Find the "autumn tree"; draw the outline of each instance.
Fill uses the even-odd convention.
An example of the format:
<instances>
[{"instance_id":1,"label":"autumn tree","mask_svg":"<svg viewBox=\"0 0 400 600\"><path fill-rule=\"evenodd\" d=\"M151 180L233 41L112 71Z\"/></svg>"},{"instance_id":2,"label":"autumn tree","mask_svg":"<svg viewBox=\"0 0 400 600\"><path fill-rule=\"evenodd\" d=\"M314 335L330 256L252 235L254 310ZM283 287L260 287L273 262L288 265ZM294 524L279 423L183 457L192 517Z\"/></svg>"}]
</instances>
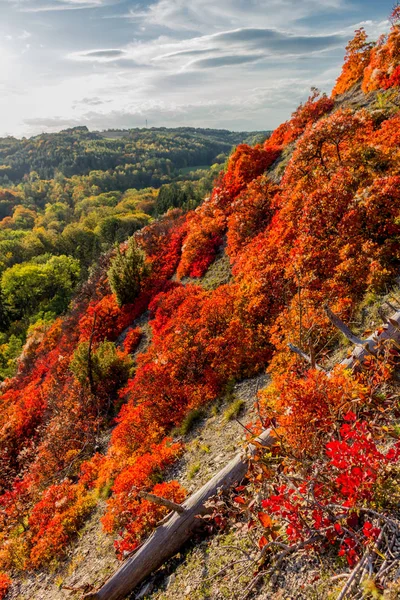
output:
<instances>
[{"instance_id":1,"label":"autumn tree","mask_svg":"<svg viewBox=\"0 0 400 600\"><path fill-rule=\"evenodd\" d=\"M104 395L111 395L114 389L119 387L127 381L130 370L132 366L132 362L128 355L117 349L111 341L104 341L96 347L92 349L89 342L81 342L75 351L70 366L70 368L76 378L83 387L90 383L93 390L101 392Z\"/></svg>"},{"instance_id":2,"label":"autumn tree","mask_svg":"<svg viewBox=\"0 0 400 600\"><path fill-rule=\"evenodd\" d=\"M346 54L344 59L344 63L341 74L337 80L334 88L331 95L334 97L345 92L358 82L363 78L364 70L369 63L372 49L374 45L372 42L368 42L368 37L365 30L362 26L360 29L356 30L354 38L346 45Z\"/></svg>"}]
</instances>

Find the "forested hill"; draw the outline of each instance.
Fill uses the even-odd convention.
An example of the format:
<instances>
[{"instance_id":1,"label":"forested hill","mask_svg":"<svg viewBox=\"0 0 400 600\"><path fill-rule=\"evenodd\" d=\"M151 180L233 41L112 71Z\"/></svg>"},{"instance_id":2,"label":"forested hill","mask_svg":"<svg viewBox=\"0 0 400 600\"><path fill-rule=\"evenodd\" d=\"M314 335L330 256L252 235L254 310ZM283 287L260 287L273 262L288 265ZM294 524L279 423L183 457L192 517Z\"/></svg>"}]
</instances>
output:
<instances>
[{"instance_id":1,"label":"forested hill","mask_svg":"<svg viewBox=\"0 0 400 600\"><path fill-rule=\"evenodd\" d=\"M202 165L211 165L219 154L229 153L234 146L245 141L264 141L268 132L232 132L225 130L187 128L183 127L175 129L160 128L91 132L85 127L76 127L56 133L44 134L28 139L19 139L8 137L0 139L0 184L19 183L24 176L35 170L40 179L52 179L58 172L67 177L75 175L84 175L95 170L116 170L121 173L128 172L130 176L129 187L158 186L166 176L177 173L180 168ZM114 187L122 184L115 180Z\"/></svg>"},{"instance_id":2,"label":"forested hill","mask_svg":"<svg viewBox=\"0 0 400 600\"><path fill-rule=\"evenodd\" d=\"M3 357L5 378L0 388L0 600L64 600L76 591L91 599L119 600L128 593L91 592L110 574L103 566L111 556L139 560L152 530L163 531L166 548L177 540L165 519L171 507L179 513L171 519L186 531L191 510L175 506L200 489L206 463L209 477L221 469L234 443L266 431L272 440L268 451L258 443L243 481L207 504L203 545L196 537L184 584L178 570L164 585L160 571L152 593L147 586L134 597L156 600L206 599L393 600L400 598L400 422L399 345L377 342L391 327L398 343L400 326L400 5L393 12L388 34L371 43L362 29L348 45L343 70L331 97L317 91L261 144L239 144L224 166L221 161L197 179L169 183L158 191L104 187L128 163L107 171L43 179L36 173L1 193L13 208L0 224L1 293L0 316L6 324ZM114 131L112 141L92 139L86 129L60 135L82 136L84 145L125 144ZM246 419L237 387L251 383L253 411ZM349 342L363 349L365 361L346 369ZM211 182L219 172L210 194L197 203L201 181ZM17 362L14 345L27 333L27 341ZM86 269L90 275L74 296L72 290ZM8 356L14 357L13 372L6 372ZM170 576L174 561L163 572ZM97 559L100 569L90 571Z\"/></svg>"}]
</instances>

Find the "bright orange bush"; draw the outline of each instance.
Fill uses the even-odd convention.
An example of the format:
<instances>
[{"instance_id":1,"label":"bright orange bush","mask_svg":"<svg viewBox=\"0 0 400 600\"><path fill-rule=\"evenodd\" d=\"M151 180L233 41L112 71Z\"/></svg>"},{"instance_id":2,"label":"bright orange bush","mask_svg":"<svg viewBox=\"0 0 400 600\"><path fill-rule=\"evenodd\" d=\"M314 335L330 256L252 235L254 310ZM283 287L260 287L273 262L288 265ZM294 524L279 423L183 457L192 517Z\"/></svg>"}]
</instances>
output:
<instances>
[{"instance_id":1,"label":"bright orange bush","mask_svg":"<svg viewBox=\"0 0 400 600\"><path fill-rule=\"evenodd\" d=\"M333 425L341 414L345 414L352 408L352 404L355 400L365 396L365 389L353 379L351 375L342 368L338 367L329 378L324 371L310 370L305 373L298 373L294 370L274 376L272 386L268 387L266 391L260 393L261 401L268 416L268 411L276 418L282 431L284 438L300 456L302 453L311 454L319 451L324 439L332 430Z\"/></svg>"},{"instance_id":2,"label":"bright orange bush","mask_svg":"<svg viewBox=\"0 0 400 600\"><path fill-rule=\"evenodd\" d=\"M265 148L272 147L285 147L299 138L308 126L316 122L333 108L334 104L333 100L324 95L320 96L319 90L314 90L305 103L300 105L296 111L292 115L290 120L280 125L273 133L270 138L265 141Z\"/></svg>"},{"instance_id":3,"label":"bright orange bush","mask_svg":"<svg viewBox=\"0 0 400 600\"><path fill-rule=\"evenodd\" d=\"M139 344L143 334L141 328L135 327L137 328L130 329L127 333L124 340L123 344L124 346L124 350L128 353L132 354L137 348Z\"/></svg>"},{"instance_id":4,"label":"bright orange bush","mask_svg":"<svg viewBox=\"0 0 400 600\"><path fill-rule=\"evenodd\" d=\"M379 89L388 89L399 84L400 50L400 23L398 17L398 6L393 9L391 17L392 26L388 36L382 36L376 45L372 50L368 66L365 68L362 86L363 91L367 92Z\"/></svg>"},{"instance_id":5,"label":"bright orange bush","mask_svg":"<svg viewBox=\"0 0 400 600\"><path fill-rule=\"evenodd\" d=\"M343 68L341 74L337 80L332 92L332 97L342 94L350 89L357 83L363 80L364 71L369 64L373 44L367 41L368 37L363 26L360 29L356 30L354 38L347 44Z\"/></svg>"},{"instance_id":6,"label":"bright orange bush","mask_svg":"<svg viewBox=\"0 0 400 600\"><path fill-rule=\"evenodd\" d=\"M10 589L12 582L10 578L5 574L4 573L0 573L0 600L4 600L6 597L9 589Z\"/></svg>"}]
</instances>

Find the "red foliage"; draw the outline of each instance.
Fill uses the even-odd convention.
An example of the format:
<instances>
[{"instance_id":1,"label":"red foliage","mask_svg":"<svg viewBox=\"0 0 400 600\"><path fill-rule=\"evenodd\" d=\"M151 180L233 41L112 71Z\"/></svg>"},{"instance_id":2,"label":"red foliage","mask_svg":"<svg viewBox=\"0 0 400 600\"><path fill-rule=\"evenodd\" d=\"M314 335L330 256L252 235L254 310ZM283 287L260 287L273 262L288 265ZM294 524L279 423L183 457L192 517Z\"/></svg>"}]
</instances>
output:
<instances>
[{"instance_id":1,"label":"red foliage","mask_svg":"<svg viewBox=\"0 0 400 600\"><path fill-rule=\"evenodd\" d=\"M232 205L232 212L228 218L227 247L227 252L232 259L237 255L238 251L265 229L271 219L274 212L272 205L272 200L279 189L266 176L262 176L250 183L247 187L238 197Z\"/></svg>"},{"instance_id":2,"label":"red foliage","mask_svg":"<svg viewBox=\"0 0 400 600\"><path fill-rule=\"evenodd\" d=\"M380 532L379 528L373 527L369 521L358 517L358 509L367 501L373 501L378 479L384 475L386 465L399 462L400 446L396 444L385 453L378 450L376 442L372 438L365 422L358 422L352 412L344 416L347 422L340 428L340 440L333 440L326 445L326 461L318 466L317 474L311 474L297 486L283 484L276 488L276 492L262 502L262 506L275 516L286 522L285 528L286 534L291 542L303 541L311 537L316 545L326 543L339 545L339 555L345 555L349 564L353 566L359 558L363 543L376 539Z\"/></svg>"},{"instance_id":3,"label":"red foliage","mask_svg":"<svg viewBox=\"0 0 400 600\"><path fill-rule=\"evenodd\" d=\"M143 334L142 330L137 327L129 330L126 335L123 343L124 347L124 350L128 353L132 354L137 348L139 344Z\"/></svg>"},{"instance_id":4,"label":"red foliage","mask_svg":"<svg viewBox=\"0 0 400 600\"><path fill-rule=\"evenodd\" d=\"M229 161L227 170L223 179L222 186L223 189L231 199L235 198L245 187L245 186L267 170L279 156L280 150L271 143L269 143L263 148L260 146L251 147L244 144L239 145Z\"/></svg>"},{"instance_id":5,"label":"red foliage","mask_svg":"<svg viewBox=\"0 0 400 600\"><path fill-rule=\"evenodd\" d=\"M230 158L226 172L214 190L211 198L195 211L188 219L188 233L182 248L182 256L177 273L180 278L186 276L201 277L215 259L218 249L222 245L227 226L227 218L234 210L233 202L241 192L248 184L267 170L279 156L281 150L273 145L251 147L243 144L238 146Z\"/></svg>"},{"instance_id":6,"label":"red foliage","mask_svg":"<svg viewBox=\"0 0 400 600\"><path fill-rule=\"evenodd\" d=\"M318 121L322 116L331 111L335 103L331 99L324 95L321 98L319 92L315 89L304 104L301 104L293 114L290 120L282 124L274 131L272 135L265 143L266 149L270 146L284 147L291 143L300 137L307 127Z\"/></svg>"},{"instance_id":7,"label":"red foliage","mask_svg":"<svg viewBox=\"0 0 400 600\"><path fill-rule=\"evenodd\" d=\"M10 578L5 574L4 573L0 573L0 600L4 600L6 598L8 591L11 586L12 582Z\"/></svg>"}]
</instances>

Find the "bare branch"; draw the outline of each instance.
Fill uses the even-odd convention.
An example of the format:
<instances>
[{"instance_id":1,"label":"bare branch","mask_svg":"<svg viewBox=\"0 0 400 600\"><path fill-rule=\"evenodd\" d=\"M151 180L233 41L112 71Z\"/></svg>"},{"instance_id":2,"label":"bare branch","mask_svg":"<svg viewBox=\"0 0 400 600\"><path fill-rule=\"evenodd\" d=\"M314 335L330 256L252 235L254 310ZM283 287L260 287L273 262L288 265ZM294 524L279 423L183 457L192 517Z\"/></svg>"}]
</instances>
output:
<instances>
[{"instance_id":1,"label":"bare branch","mask_svg":"<svg viewBox=\"0 0 400 600\"><path fill-rule=\"evenodd\" d=\"M333 313L327 305L325 305L324 308L327 316L333 325L340 330L347 339L355 345L364 346L365 342L356 336L338 316Z\"/></svg>"},{"instance_id":2,"label":"bare branch","mask_svg":"<svg viewBox=\"0 0 400 600\"><path fill-rule=\"evenodd\" d=\"M178 504L170 500L155 495L144 491L140 491L138 496L153 503L167 508L171 511L174 511L180 514L185 513L185 508Z\"/></svg>"},{"instance_id":3,"label":"bare branch","mask_svg":"<svg viewBox=\"0 0 400 600\"><path fill-rule=\"evenodd\" d=\"M299 348L293 344L289 343L288 346L290 350L298 355L307 362L314 368L321 371L326 371L322 367L316 364L315 359L315 355L310 356L308 355Z\"/></svg>"}]
</instances>

